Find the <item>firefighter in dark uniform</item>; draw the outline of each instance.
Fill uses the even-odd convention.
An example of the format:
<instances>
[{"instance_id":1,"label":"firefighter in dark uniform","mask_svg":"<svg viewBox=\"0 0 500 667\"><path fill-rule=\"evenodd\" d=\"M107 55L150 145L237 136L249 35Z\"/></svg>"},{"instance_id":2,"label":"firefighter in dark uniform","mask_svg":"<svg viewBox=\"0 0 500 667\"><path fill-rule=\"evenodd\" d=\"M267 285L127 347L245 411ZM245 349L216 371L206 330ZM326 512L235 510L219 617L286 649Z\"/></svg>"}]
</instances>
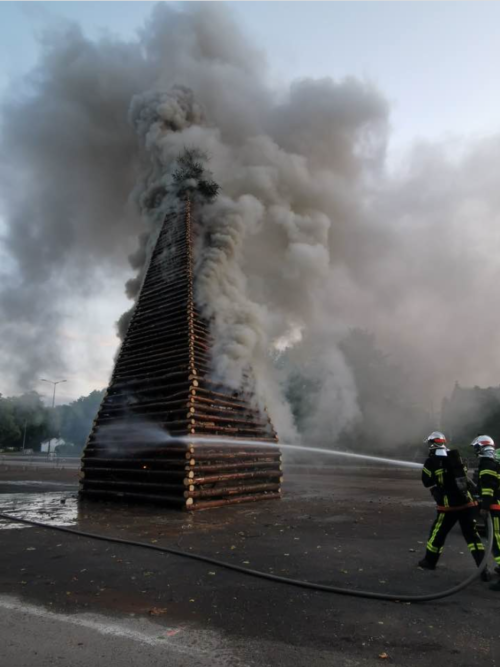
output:
<instances>
[{"instance_id":1,"label":"firefighter in dark uniform","mask_svg":"<svg viewBox=\"0 0 500 667\"><path fill-rule=\"evenodd\" d=\"M493 543L493 555L496 565L495 572L500 575L500 464L495 454L495 445L493 439L486 435L480 435L473 440L471 444L479 460L478 470L479 476L479 492L481 500L481 511L484 513L490 512L493 525L494 536ZM496 591L500 591L500 580L494 584L490 588Z\"/></svg>"},{"instance_id":2,"label":"firefighter in dark uniform","mask_svg":"<svg viewBox=\"0 0 500 667\"><path fill-rule=\"evenodd\" d=\"M475 515L477 505L470 492L466 469L457 450L448 450L446 446L446 438L442 433L437 431L430 434L426 441L429 447L429 455L425 462L422 472L422 481L424 486L431 489L431 493L437 504L437 516L432 526L426 548L426 556L417 564L422 568L431 570L435 569L443 549L447 535L458 521L468 547L478 567L486 554L484 548L476 528ZM491 576L487 568L482 574L482 580L490 581Z\"/></svg>"}]
</instances>

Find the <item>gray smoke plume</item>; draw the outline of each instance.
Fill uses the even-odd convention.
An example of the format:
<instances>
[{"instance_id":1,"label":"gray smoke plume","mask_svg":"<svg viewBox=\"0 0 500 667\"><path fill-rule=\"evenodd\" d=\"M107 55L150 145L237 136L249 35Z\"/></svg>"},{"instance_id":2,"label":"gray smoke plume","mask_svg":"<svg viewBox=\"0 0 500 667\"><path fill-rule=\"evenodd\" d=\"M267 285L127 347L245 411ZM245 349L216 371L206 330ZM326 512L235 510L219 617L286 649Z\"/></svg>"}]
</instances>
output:
<instances>
[{"instance_id":1,"label":"gray smoke plume","mask_svg":"<svg viewBox=\"0 0 500 667\"><path fill-rule=\"evenodd\" d=\"M171 193L177 157L187 148L196 148L211 157L209 166L222 192L216 201L203 207L199 223L204 231L196 263L198 303L212 320L216 341L214 372L230 384L239 385L249 364L254 367L259 392L283 436L294 435L294 424L280 384L289 382L287 372L276 373L268 353L278 345L290 347L289 358L315 386L306 422L307 437L328 444L360 420L359 387L340 345L352 326L373 330L379 343L404 368L421 404L440 395L456 381L493 383L498 376L494 303L498 287L495 243L499 192L495 176L500 160L499 139L464 147L461 156L449 155L446 146L416 146L394 175L388 173L385 161L390 109L384 97L369 82L348 78L340 81L305 79L278 93L267 82L265 57L250 45L223 4L187 4L180 9L159 4L135 41L127 43L111 38L90 42L76 26L45 35L38 66L3 107L0 180L5 251L14 263L0 287L0 327L2 366L22 387L46 368L60 362L60 339L46 321L63 322L65 302L76 292L94 293L96 270L122 270L128 253L135 273L127 284L127 294L134 299L140 288L147 259L167 207L172 205ZM127 313L118 326L126 330Z\"/></svg>"}]
</instances>

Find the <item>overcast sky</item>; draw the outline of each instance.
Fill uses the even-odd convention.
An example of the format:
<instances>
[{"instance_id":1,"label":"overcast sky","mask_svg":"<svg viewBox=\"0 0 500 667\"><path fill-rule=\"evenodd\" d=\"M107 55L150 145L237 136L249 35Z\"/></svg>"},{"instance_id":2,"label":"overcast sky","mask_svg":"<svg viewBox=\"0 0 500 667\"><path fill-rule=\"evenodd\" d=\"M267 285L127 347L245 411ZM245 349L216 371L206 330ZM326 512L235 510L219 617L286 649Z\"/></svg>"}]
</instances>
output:
<instances>
[{"instance_id":1,"label":"overcast sky","mask_svg":"<svg viewBox=\"0 0 500 667\"><path fill-rule=\"evenodd\" d=\"M230 3L248 35L266 53L272 78L277 85L302 76L342 78L351 74L372 81L390 101L392 130L389 156L395 161L415 139L425 138L435 141L450 137L467 138L498 132L500 116L500 89L498 82L500 3L470 2L457 3L425 2L394 3L242 2ZM150 11L153 2L46 2L30 3L5 2L0 4L0 103L8 89L35 65L37 60L37 34L50 24L63 20L78 21L89 36L96 36L105 31L132 38ZM129 306L121 292L126 274L113 276L99 298L80 299L73 304L69 320L73 324L64 331L67 340L68 382L60 387L59 401L67 401L105 385L115 348L114 321ZM8 268L8 260L0 245L1 272ZM0 392L9 394L9 386L0 385ZM33 387L44 392L44 384Z\"/></svg>"}]
</instances>

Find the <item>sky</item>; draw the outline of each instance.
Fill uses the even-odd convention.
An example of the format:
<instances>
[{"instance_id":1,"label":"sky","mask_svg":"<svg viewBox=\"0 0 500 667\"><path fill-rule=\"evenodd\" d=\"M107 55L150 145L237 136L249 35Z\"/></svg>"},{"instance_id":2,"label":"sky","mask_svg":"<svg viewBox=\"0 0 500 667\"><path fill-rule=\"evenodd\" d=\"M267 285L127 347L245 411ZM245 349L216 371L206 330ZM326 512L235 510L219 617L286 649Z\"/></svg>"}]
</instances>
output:
<instances>
[{"instance_id":1,"label":"sky","mask_svg":"<svg viewBox=\"0 0 500 667\"><path fill-rule=\"evenodd\" d=\"M389 163L396 163L414 141L425 139L435 141L479 137L498 131L500 122L500 91L496 65L500 60L498 29L500 22L500 4L480 2L445 3L441 2L353 2L239 2L230 4L244 29L258 48L266 53L272 79L277 88L293 79L308 76L342 78L352 75L366 79L380 89L391 105L391 137L389 145ZM60 21L77 21L91 38L108 32L132 39L155 3L146 2L5 2L0 4L0 104L10 88L37 63L37 39L41 30ZM126 277L124 273L102 282L107 286L98 297L75 299L68 319L73 324L63 332L68 344L64 353L68 361L67 382L58 388L58 402L66 402L106 384L116 343L113 323L129 305L122 291ZM0 247L0 274L9 263ZM43 383L33 388L45 394ZM8 393L10 387L0 386L0 392Z\"/></svg>"},{"instance_id":2,"label":"sky","mask_svg":"<svg viewBox=\"0 0 500 667\"><path fill-rule=\"evenodd\" d=\"M271 71L278 82L306 76L342 78L349 75L365 77L376 84L391 102L393 128L392 147L395 151L416 138L440 139L451 135L482 135L498 128L500 115L500 93L494 64L500 60L500 42L497 29L500 19L500 4L480 2L231 2L231 6L252 39L267 55ZM0 90L32 67L37 57L36 35L42 27L62 19L79 22L91 37L106 31L132 38L154 4L149 2L3 2L0 9Z\"/></svg>"}]
</instances>

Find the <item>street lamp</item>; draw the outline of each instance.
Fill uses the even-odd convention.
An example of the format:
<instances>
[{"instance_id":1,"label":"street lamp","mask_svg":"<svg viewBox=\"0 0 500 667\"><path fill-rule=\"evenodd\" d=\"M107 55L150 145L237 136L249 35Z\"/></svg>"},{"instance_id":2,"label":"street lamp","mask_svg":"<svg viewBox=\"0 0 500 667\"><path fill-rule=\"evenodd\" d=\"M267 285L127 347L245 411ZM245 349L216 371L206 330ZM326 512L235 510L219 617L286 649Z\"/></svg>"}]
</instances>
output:
<instances>
[{"instance_id":1,"label":"street lamp","mask_svg":"<svg viewBox=\"0 0 500 667\"><path fill-rule=\"evenodd\" d=\"M52 408L56 407L55 406L55 402L56 388L59 383L63 383L68 381L64 379L57 381L52 381L44 379L41 379L41 381L49 383L53 385L54 387L53 391L53 395Z\"/></svg>"},{"instance_id":2,"label":"street lamp","mask_svg":"<svg viewBox=\"0 0 500 667\"><path fill-rule=\"evenodd\" d=\"M52 381L44 379L41 379L41 381L46 382L53 385L53 392L52 409L56 408L55 407L55 404L56 388L58 384L63 383L68 381L64 379L57 381ZM48 451L48 455L50 455L50 448L52 438L49 442Z\"/></svg>"}]
</instances>

